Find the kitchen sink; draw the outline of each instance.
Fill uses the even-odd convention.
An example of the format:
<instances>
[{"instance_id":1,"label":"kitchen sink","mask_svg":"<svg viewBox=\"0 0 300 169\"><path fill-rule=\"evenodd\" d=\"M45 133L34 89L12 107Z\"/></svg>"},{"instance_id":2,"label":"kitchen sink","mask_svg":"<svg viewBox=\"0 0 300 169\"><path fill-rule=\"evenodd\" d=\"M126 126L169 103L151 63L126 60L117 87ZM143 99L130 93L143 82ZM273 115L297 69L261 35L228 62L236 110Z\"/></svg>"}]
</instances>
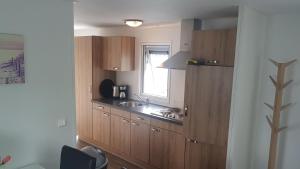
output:
<instances>
[{"instance_id":1,"label":"kitchen sink","mask_svg":"<svg viewBox=\"0 0 300 169\"><path fill-rule=\"evenodd\" d=\"M137 107L145 105L144 104L140 102L134 101L127 101L119 103L120 106L131 107Z\"/></svg>"}]
</instances>

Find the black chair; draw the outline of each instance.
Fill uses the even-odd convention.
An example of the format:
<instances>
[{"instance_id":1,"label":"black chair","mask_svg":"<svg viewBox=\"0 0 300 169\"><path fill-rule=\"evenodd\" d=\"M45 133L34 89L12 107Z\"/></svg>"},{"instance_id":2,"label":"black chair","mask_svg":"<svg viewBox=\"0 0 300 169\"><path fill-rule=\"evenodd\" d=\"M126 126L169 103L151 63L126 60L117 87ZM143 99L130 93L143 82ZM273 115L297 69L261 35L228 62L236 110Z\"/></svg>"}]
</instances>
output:
<instances>
[{"instance_id":1,"label":"black chair","mask_svg":"<svg viewBox=\"0 0 300 169\"><path fill-rule=\"evenodd\" d=\"M60 169L95 169L96 165L96 159L79 150L65 145L66 146L63 146L61 154Z\"/></svg>"}]
</instances>

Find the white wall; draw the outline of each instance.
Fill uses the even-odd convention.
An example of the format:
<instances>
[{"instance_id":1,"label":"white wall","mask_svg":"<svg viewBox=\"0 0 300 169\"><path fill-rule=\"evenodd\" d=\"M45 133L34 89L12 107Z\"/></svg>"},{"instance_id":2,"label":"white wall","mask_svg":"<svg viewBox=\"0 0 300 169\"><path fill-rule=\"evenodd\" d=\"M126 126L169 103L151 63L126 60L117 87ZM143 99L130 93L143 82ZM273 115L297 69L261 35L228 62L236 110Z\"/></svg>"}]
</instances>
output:
<instances>
[{"instance_id":1,"label":"white wall","mask_svg":"<svg viewBox=\"0 0 300 169\"><path fill-rule=\"evenodd\" d=\"M131 93L139 93L140 78L141 60L141 56L142 50L141 45L144 43L170 43L172 50L172 54L174 54L180 50L180 45L181 23L175 23L173 24L169 24L154 26L147 26L138 28L120 27L97 28L93 29L83 30L79 30L75 31L75 36L86 36L90 35L107 36L115 36L119 35L136 36L136 57L135 64L136 68L135 71L125 72L117 72L117 84L126 84L130 85L131 89ZM179 70L171 70L171 75L170 104L165 105L183 108L184 96L185 71Z\"/></svg>"},{"instance_id":2,"label":"white wall","mask_svg":"<svg viewBox=\"0 0 300 169\"><path fill-rule=\"evenodd\" d=\"M25 63L26 83L14 85L0 85L0 155L9 154L13 156L13 161L9 168L13 168L32 163L40 163L48 169L58 169L60 154L60 149L63 144L75 145L75 118L74 81L73 36L73 7L71 1L53 0L28 0L24 1L16 0L1 0L0 5L0 32L5 33L20 34L24 35L25 41ZM64 117L67 121L67 127L63 128L57 128L57 120Z\"/></svg>"},{"instance_id":3,"label":"white wall","mask_svg":"<svg viewBox=\"0 0 300 169\"><path fill-rule=\"evenodd\" d=\"M296 104L291 107L289 111L282 113L282 126L288 126L289 128L280 134L278 165L278 169L299 169L300 163L299 157L300 155L300 97L300 50L299 46L300 42L300 13L297 14L287 15L274 15L268 17L268 29L266 43L266 54L263 60L262 69L261 71L262 77L259 82L261 87L259 91L258 102L256 113L253 144L253 162L252 169L262 169L267 168L270 137L271 132L265 118L266 114L271 114L271 111L262 104L266 102L273 104L274 100L275 90L268 78L269 75L275 75L277 70L275 66L268 61L269 58L286 61L296 57L299 61L287 69L286 80L294 79L294 83L285 90L284 91L284 104L291 102Z\"/></svg>"},{"instance_id":4,"label":"white wall","mask_svg":"<svg viewBox=\"0 0 300 169\"><path fill-rule=\"evenodd\" d=\"M234 75L233 94L232 98L231 117L230 123L229 142L227 164L227 168L234 169L250 169L251 145L252 132L256 100L257 87L258 87L257 79L259 79L259 75L260 61L264 54L264 46L266 23L266 17L262 14L253 9L244 6L239 7L238 31L237 40L236 57Z\"/></svg>"}]
</instances>

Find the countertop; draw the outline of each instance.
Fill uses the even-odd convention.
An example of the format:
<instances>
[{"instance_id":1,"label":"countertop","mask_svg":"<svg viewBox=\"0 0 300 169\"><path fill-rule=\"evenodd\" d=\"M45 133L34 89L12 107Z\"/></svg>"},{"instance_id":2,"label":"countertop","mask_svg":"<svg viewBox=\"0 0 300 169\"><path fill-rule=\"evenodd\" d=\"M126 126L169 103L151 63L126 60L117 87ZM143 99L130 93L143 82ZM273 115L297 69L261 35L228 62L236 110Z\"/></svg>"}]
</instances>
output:
<instances>
[{"instance_id":1,"label":"countertop","mask_svg":"<svg viewBox=\"0 0 300 169\"><path fill-rule=\"evenodd\" d=\"M169 110L179 111L177 110L179 109L153 104L146 104L141 106L133 107L121 106L120 104L121 102L130 101L136 101L134 100L123 100L107 99L101 98L103 99L96 99L92 100L93 102L103 104L109 105L109 106L123 110L133 113L135 113L145 115L149 117L165 121L181 125L183 124L183 117L174 118L170 118L164 117L160 115L159 114L160 111Z\"/></svg>"}]
</instances>

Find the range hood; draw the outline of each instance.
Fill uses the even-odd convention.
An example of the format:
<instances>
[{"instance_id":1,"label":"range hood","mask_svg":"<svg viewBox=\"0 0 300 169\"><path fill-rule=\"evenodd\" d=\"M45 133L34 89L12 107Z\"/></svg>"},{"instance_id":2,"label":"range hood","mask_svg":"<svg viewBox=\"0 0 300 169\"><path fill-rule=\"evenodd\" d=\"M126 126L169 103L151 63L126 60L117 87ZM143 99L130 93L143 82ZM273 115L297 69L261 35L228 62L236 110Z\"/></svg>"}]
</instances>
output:
<instances>
[{"instance_id":1,"label":"range hood","mask_svg":"<svg viewBox=\"0 0 300 169\"><path fill-rule=\"evenodd\" d=\"M163 68L174 69L185 70L187 66L187 62L191 57L192 56L190 51L180 51L178 52L174 55L168 59L159 66L159 68Z\"/></svg>"},{"instance_id":2,"label":"range hood","mask_svg":"<svg viewBox=\"0 0 300 169\"><path fill-rule=\"evenodd\" d=\"M185 70L187 66L187 61L192 58L191 47L192 38L192 34L193 30L200 30L201 28L201 20L197 19L186 19L181 21L181 25L180 44L180 51L175 54L168 59L159 66L161 68L174 69Z\"/></svg>"},{"instance_id":3,"label":"range hood","mask_svg":"<svg viewBox=\"0 0 300 169\"><path fill-rule=\"evenodd\" d=\"M236 26L237 24L237 18L235 17L230 17L228 18L218 18L206 20L194 19L186 19L181 21L181 25L180 44L180 51L175 54L168 59L159 66L161 68L174 69L185 70L187 66L187 61L191 59L192 57L192 51L191 53L192 45L192 32L196 30L217 29L231 28L232 26Z\"/></svg>"}]
</instances>

